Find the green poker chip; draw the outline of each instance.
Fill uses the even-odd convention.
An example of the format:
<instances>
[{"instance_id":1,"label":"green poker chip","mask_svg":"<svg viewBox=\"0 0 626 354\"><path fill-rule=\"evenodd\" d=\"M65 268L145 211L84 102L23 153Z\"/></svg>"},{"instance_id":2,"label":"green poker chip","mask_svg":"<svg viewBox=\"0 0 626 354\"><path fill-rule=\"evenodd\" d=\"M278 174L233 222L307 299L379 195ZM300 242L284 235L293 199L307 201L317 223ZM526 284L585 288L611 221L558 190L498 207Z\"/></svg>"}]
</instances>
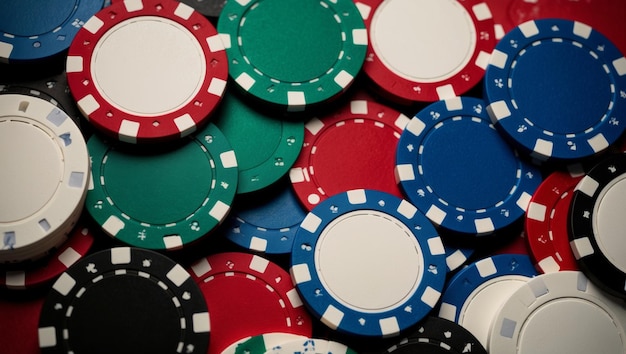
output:
<instances>
[{"instance_id":1,"label":"green poker chip","mask_svg":"<svg viewBox=\"0 0 626 354\"><path fill-rule=\"evenodd\" d=\"M229 142L216 125L210 124L193 136L188 137L184 143L165 149L155 147L147 151L130 150L119 144L109 144L96 135L90 138L87 145L92 161L92 178L86 199L86 209L107 234L129 245L148 249L163 250L178 249L208 233L222 222L228 213L237 188L238 175L237 160Z\"/></svg>"},{"instance_id":2,"label":"green poker chip","mask_svg":"<svg viewBox=\"0 0 626 354\"><path fill-rule=\"evenodd\" d=\"M326 102L345 91L354 80L364 63L368 41L368 37L362 16L352 0L251 0L227 2L219 17L217 28L224 42L229 60L229 74L238 87L259 100L292 112L303 111L309 106Z\"/></svg>"},{"instance_id":3,"label":"green poker chip","mask_svg":"<svg viewBox=\"0 0 626 354\"><path fill-rule=\"evenodd\" d=\"M220 110L213 118L212 122L224 133L236 153L239 173L237 192L239 194L257 191L274 183L287 173L294 163L302 148L304 133L304 122L281 120L263 113L247 105L234 94L224 96Z\"/></svg>"}]
</instances>

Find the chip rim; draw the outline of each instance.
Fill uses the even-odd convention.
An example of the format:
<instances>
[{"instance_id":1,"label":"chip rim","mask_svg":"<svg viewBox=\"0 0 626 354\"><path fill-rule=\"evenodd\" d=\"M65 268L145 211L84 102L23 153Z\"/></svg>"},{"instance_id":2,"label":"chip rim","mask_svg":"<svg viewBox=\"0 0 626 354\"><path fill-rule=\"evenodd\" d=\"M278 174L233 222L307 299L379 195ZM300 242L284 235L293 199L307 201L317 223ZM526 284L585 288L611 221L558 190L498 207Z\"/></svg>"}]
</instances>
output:
<instances>
[{"instance_id":1,"label":"chip rim","mask_svg":"<svg viewBox=\"0 0 626 354\"><path fill-rule=\"evenodd\" d=\"M569 213L569 243L577 264L582 272L596 285L614 296L626 299L626 274L614 265L610 261L602 252L596 240L594 229L594 212L597 199L604 189L614 178L626 173L626 153L618 153L606 157L588 171L576 186L574 190ZM588 183L599 185L590 196L581 189ZM615 173L610 171L610 167L616 167ZM585 217L586 213L589 213L589 217Z\"/></svg>"},{"instance_id":2,"label":"chip rim","mask_svg":"<svg viewBox=\"0 0 626 354\"><path fill-rule=\"evenodd\" d=\"M466 0L458 2L472 19L476 32L476 44L472 56L465 67L455 75L442 81L428 82L418 82L409 80L396 74L379 59L370 41L367 52L367 59L363 67L365 74L390 98L401 103L422 102L433 102L464 94L478 84L483 78L485 70L477 64L481 55L490 55L496 44L495 25L491 14L483 19L479 19L474 12L473 8L480 4L488 7L484 0ZM357 0L365 8L364 12L369 15L364 17L369 37L373 19L384 0ZM479 33L485 33L484 37L480 37Z\"/></svg>"},{"instance_id":3,"label":"chip rim","mask_svg":"<svg viewBox=\"0 0 626 354\"><path fill-rule=\"evenodd\" d=\"M510 338L506 339L502 337L501 332L505 320L509 327L514 324L520 324L521 319L526 320L528 315L535 312L539 308L547 303L546 301L566 298L581 299L594 304L603 309L607 315L611 315L616 325L624 330L626 323L626 313L620 305L612 300L586 278L584 274L578 271L562 271L542 274L532 279L517 290L512 295L500 308L498 315L494 321L490 332L488 349L496 353L517 353L516 342L518 338L520 326L514 325L513 331ZM626 342L623 342L623 347L626 348ZM530 312L525 313L523 307ZM563 287L565 281L567 288ZM520 319L515 321L516 317Z\"/></svg>"},{"instance_id":4,"label":"chip rim","mask_svg":"<svg viewBox=\"0 0 626 354\"><path fill-rule=\"evenodd\" d=\"M325 200L310 212L304 222L309 219L318 224L312 232L301 226L295 236L291 256L290 273L294 283L311 313L328 327L340 332L368 337L390 337L415 324L430 312L439 298L443 289L447 270L446 257L441 239L434 227L422 213L403 199L381 191L360 189L337 194ZM415 240L420 246L424 265L434 271L423 269L421 280L412 295L401 304L396 304L393 308L377 312L361 312L351 309L333 297L333 293L325 287L318 272L316 247L319 236L332 221L344 214L361 210L370 210L388 214L412 231ZM350 199L351 195L362 202L351 204ZM381 325L385 321L394 323L394 325ZM411 308L411 312L404 312L407 307ZM389 330L397 325L398 330ZM325 316L330 309L331 316ZM402 207L405 213L399 212Z\"/></svg>"},{"instance_id":5,"label":"chip rim","mask_svg":"<svg viewBox=\"0 0 626 354\"><path fill-rule=\"evenodd\" d=\"M293 188L298 198L307 211L311 211L330 196L315 178L316 165L313 160L323 138L327 132L348 124L355 124L361 127L369 127L373 129L381 129L381 126L392 129L398 141L400 136L411 119L395 109L369 99L353 99L331 113L318 117L311 118L305 125L302 150L289 171L289 177ZM379 189L402 198L403 195L399 187L395 184L387 190ZM380 165L373 166L372 173L380 173ZM331 149L332 142L324 142L325 149ZM363 186L353 185L351 189L363 188ZM362 148L374 148L367 146L365 142ZM387 172L392 175L393 169ZM340 153L355 153L341 151ZM395 162L390 161L390 166ZM317 170L321 170L318 165ZM318 203L313 203L316 199ZM368 140L364 137L363 141Z\"/></svg>"},{"instance_id":6,"label":"chip rim","mask_svg":"<svg viewBox=\"0 0 626 354\"><path fill-rule=\"evenodd\" d=\"M104 0L76 0L71 13L67 15L62 23L56 24L47 32L28 35L17 35L0 31L0 62L5 61L9 63L18 62L25 62L43 60L55 56L68 49L76 34L85 22L98 11L102 9L104 5ZM45 16L45 12L41 14L30 14L34 20L37 16ZM8 55L4 54L8 51Z\"/></svg>"},{"instance_id":7,"label":"chip rim","mask_svg":"<svg viewBox=\"0 0 626 354\"><path fill-rule=\"evenodd\" d=\"M239 181L237 187L237 194L243 194L258 191L271 185L287 174L289 170L298 157L303 146L304 128L304 122L299 120L277 119L273 116L264 113L247 104L234 93L229 92L222 101L219 110L212 121L224 134L231 144L238 157L240 165L253 165L249 168L239 170ZM232 129L237 126L244 131L246 124L255 124L251 122L257 122L268 129L255 130L250 139L256 141L264 140L275 143L271 151L257 149L253 154L248 153L244 154L230 138ZM280 131L274 128L274 123L280 124ZM276 132L280 132L280 140L276 138ZM258 159L268 155L266 160Z\"/></svg>"},{"instance_id":8,"label":"chip rim","mask_svg":"<svg viewBox=\"0 0 626 354\"><path fill-rule=\"evenodd\" d=\"M442 294L438 316L461 325L460 320L466 318L465 313L467 302L472 294L485 284L495 279L502 277L516 277L525 278L527 281L538 275L537 271L532 262L530 256L521 254L501 254L483 258L472 263L458 272L450 278L446 285L446 289ZM490 273L486 272L495 266L495 272ZM494 323L495 318L492 318L490 324ZM488 347L487 342L483 346Z\"/></svg>"},{"instance_id":9,"label":"chip rim","mask_svg":"<svg viewBox=\"0 0 626 354\"><path fill-rule=\"evenodd\" d=\"M464 119L471 119L472 123L487 125L488 131L493 130L494 136L501 137L495 130L486 112L486 102L480 99L466 96L439 101L430 104L418 112L411 120L401 136L397 146L395 174L397 182L401 187L408 200L425 213L434 224L447 230L469 236L489 236L510 225L525 215L528 201L541 181L541 173L537 168L521 159L515 150L510 149L510 158L516 165L515 182L501 200L487 208L471 209L445 201L437 193L422 177L424 173L421 163L421 158L426 152L423 147L431 132L435 132L442 124L454 124ZM417 191L424 191L424 196L419 195ZM462 215L462 220L457 220L457 215ZM506 208L508 214L501 213ZM502 146L508 146L504 140ZM435 120L431 115L438 116ZM486 148L485 153L490 151Z\"/></svg>"},{"instance_id":10,"label":"chip rim","mask_svg":"<svg viewBox=\"0 0 626 354\"><path fill-rule=\"evenodd\" d=\"M52 281L69 268L69 267L88 254L95 241L95 235L85 223L79 221L74 227L67 240L47 258L46 262L34 268L14 269L4 271L4 276L0 277L0 286L10 289L27 289L39 287Z\"/></svg>"},{"instance_id":11,"label":"chip rim","mask_svg":"<svg viewBox=\"0 0 626 354\"><path fill-rule=\"evenodd\" d=\"M569 207L571 203L575 187L583 177L584 173L559 171L553 172L543 180L531 198L525 219L524 227L530 252L538 270L543 273L566 270L579 270L569 244L568 223ZM556 225L556 215L562 216L563 225Z\"/></svg>"},{"instance_id":12,"label":"chip rim","mask_svg":"<svg viewBox=\"0 0 626 354\"><path fill-rule=\"evenodd\" d=\"M626 128L619 123L619 117L626 116L626 99L619 99L620 95L626 97L626 71L620 74L614 65L626 66L624 55L603 35L585 24L575 21L559 19L528 20L514 28L505 35L495 48L485 74L484 97L489 103L487 111L496 128L515 146L539 161L563 160L568 161L592 156L604 151L620 137ZM586 127L584 131L564 133L550 132L534 124L532 120L521 113L518 104L512 99L510 91L511 83L509 72L513 70L520 55L524 53L527 47L532 47L541 42L552 43L556 39L562 39L574 42L573 47L585 50L585 54L595 58L602 67L602 71L607 73L610 84L611 95L607 112L591 127ZM559 28L559 36L554 35L553 27ZM511 42L516 42L516 47L511 48ZM610 120L618 119L616 125ZM602 50L597 50L597 46L602 46ZM588 29L587 38L583 37ZM570 148L573 142L575 149ZM521 125L527 129L520 129Z\"/></svg>"},{"instance_id":13,"label":"chip rim","mask_svg":"<svg viewBox=\"0 0 626 354\"><path fill-rule=\"evenodd\" d=\"M117 144L109 144L98 135L93 135L88 142L91 159L92 178L85 202L86 209L95 221L101 226L105 233L131 246L161 250L173 250L181 248L199 239L223 223L230 211L238 180L238 171L236 157L225 136L213 123L209 123L203 130L187 138L186 144L197 144L207 159L207 165L211 170L213 179L206 186L206 197L201 205L198 205L194 213L186 218L160 225L147 223L137 219L117 207L114 200L108 195L103 171L110 152L116 152ZM143 240L136 236L145 233ZM158 159L161 155L151 155ZM120 156L124 157L124 152L120 152ZM191 221L191 216L197 217ZM123 228L118 228L120 222Z\"/></svg>"},{"instance_id":14,"label":"chip rim","mask_svg":"<svg viewBox=\"0 0 626 354\"><path fill-rule=\"evenodd\" d=\"M239 29L246 20L248 13L256 8L262 0L228 1L219 16L217 29L224 41L229 60L229 77L235 82L235 86L243 92L274 108L279 108L288 112L300 112L305 110L310 106L315 106L331 100L343 93L351 86L362 67L365 58L366 46L368 41L363 20L360 13L352 1L346 0L320 0L319 4L326 9L334 12L333 17L341 28L340 36L343 43L341 51L335 64L319 77L313 77L304 82L286 82L268 76L253 65L241 47L242 40Z\"/></svg>"},{"instance_id":15,"label":"chip rim","mask_svg":"<svg viewBox=\"0 0 626 354\"><path fill-rule=\"evenodd\" d=\"M188 268L191 277L199 286L204 297L206 292L215 291L213 280L223 278L232 281L245 281L262 282L266 290L271 293L273 297L280 297L280 304L276 302L271 306L280 306L281 312L288 315L282 327L283 332L298 334L309 338L312 334L313 322L305 308L287 272L277 264L261 256L240 252L220 252L201 258L193 262ZM225 332L221 338L212 340L209 352L219 352L225 349L234 342L251 335L262 334L260 333L237 333L238 339L232 333L228 333L231 337L226 344ZM214 308L211 313L213 333L220 323L218 319L220 312L219 307L207 300L207 305ZM259 298L249 300L244 306L261 306ZM226 301L233 302L232 294L219 293ZM219 339L222 348L216 347ZM239 277L235 275L243 273L244 277ZM247 294L243 293L239 295L245 296ZM227 317L232 321L233 317ZM272 328L273 332L278 328Z\"/></svg>"},{"instance_id":16,"label":"chip rim","mask_svg":"<svg viewBox=\"0 0 626 354\"><path fill-rule=\"evenodd\" d=\"M432 316L427 317L418 324L413 331L387 349L387 353L392 353L399 349L410 350L414 350L423 349L424 353L428 353L427 347L435 346L443 348L453 353L457 353L470 352L476 354L487 354L486 349L471 332L455 322L440 317Z\"/></svg>"},{"instance_id":17,"label":"chip rim","mask_svg":"<svg viewBox=\"0 0 626 354\"><path fill-rule=\"evenodd\" d=\"M58 176L57 187L46 204L41 206L32 214L17 221L0 223L0 233L6 237L11 233L15 234L16 244L12 249L3 249L0 253L0 261L5 262L12 262L38 258L60 243L80 216L80 210L86 197L90 176L90 162L86 143L77 125L66 113L49 101L38 97L28 95L7 93L0 95L0 121L5 123L18 122L27 124L38 132L48 135L51 144L56 145L63 161L59 161L61 176ZM48 229L44 229L40 224L44 220L48 225ZM68 184L77 182L81 185L72 186ZM77 179L82 176L82 180Z\"/></svg>"},{"instance_id":18,"label":"chip rim","mask_svg":"<svg viewBox=\"0 0 626 354\"><path fill-rule=\"evenodd\" d=\"M119 1L95 14L78 32L69 49L66 62L68 85L80 111L95 128L111 137L130 144L169 141L187 136L204 124L219 104L224 96L228 75L228 62L224 46L215 28L206 18L185 4L170 0L135 0L127 2ZM205 56L206 70L204 79L196 95L187 103L168 113L147 117L133 114L122 110L109 103L97 86L92 74L91 66L95 48L99 45L101 38L117 25L132 19L142 17L150 17L163 18L174 22L185 28L197 41ZM159 119L159 124L152 124L155 119Z\"/></svg>"},{"instance_id":19,"label":"chip rim","mask_svg":"<svg viewBox=\"0 0 626 354\"><path fill-rule=\"evenodd\" d=\"M226 237L235 244L253 251L268 254L286 254L291 252L294 237L297 230L307 213L299 204L298 200L289 183L282 178L277 185L280 189L271 195L253 196L254 206L246 207L242 210L240 204L235 203L233 209L228 218L226 230ZM247 213L262 214L265 219L278 220L283 220L287 214L292 221L288 225L284 224L278 228L254 223L246 218ZM274 211L270 214L261 211L269 205L286 207ZM290 218L297 214L297 218Z\"/></svg>"},{"instance_id":20,"label":"chip rim","mask_svg":"<svg viewBox=\"0 0 626 354\"><path fill-rule=\"evenodd\" d=\"M153 277L165 286L164 292L175 295L177 300L170 303L181 316L180 321L181 331L191 338L187 341L179 341L178 345L190 344L203 353L208 348L210 331L209 318L209 313L199 288L186 271L180 265L169 258L157 252L145 249L130 247L115 247L93 253L85 257L66 270L53 285L45 300L42 308L38 326L39 344L42 353L55 353L59 350L68 351L68 342L71 338L66 328L68 319L76 309L72 307L72 312L61 311L55 308L60 304L72 304L71 299L80 297L83 292L91 285L96 284L98 279L107 274L129 276L144 280ZM143 260L150 259L150 268L146 269ZM92 265L96 266L94 272L87 271ZM61 328L54 326L60 324Z\"/></svg>"}]
</instances>

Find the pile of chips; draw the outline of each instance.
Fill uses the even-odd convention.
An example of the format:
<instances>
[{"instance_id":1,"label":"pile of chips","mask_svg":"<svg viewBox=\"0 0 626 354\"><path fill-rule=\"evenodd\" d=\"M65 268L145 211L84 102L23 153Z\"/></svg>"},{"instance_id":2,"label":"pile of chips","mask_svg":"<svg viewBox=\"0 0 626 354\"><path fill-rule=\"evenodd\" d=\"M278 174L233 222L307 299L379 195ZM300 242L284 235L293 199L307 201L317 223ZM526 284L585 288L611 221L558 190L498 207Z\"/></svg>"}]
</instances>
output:
<instances>
[{"instance_id":1,"label":"pile of chips","mask_svg":"<svg viewBox=\"0 0 626 354\"><path fill-rule=\"evenodd\" d=\"M0 4L0 344L9 353L342 353L626 353L626 140L622 137L626 128L626 4L619 0L149 0L7 1Z\"/></svg>"}]
</instances>

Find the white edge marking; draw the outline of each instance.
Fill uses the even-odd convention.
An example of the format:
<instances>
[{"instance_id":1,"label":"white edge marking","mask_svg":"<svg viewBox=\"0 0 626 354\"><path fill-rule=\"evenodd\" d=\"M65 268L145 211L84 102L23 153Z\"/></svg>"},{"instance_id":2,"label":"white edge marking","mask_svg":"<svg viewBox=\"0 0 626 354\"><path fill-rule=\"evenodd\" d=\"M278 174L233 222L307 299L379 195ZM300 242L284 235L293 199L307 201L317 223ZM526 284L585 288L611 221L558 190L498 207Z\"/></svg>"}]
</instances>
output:
<instances>
[{"instance_id":1,"label":"white edge marking","mask_svg":"<svg viewBox=\"0 0 626 354\"><path fill-rule=\"evenodd\" d=\"M345 314L335 307L331 305L329 305L322 315L321 321L330 328L334 330L338 328Z\"/></svg>"},{"instance_id":2,"label":"white edge marking","mask_svg":"<svg viewBox=\"0 0 626 354\"><path fill-rule=\"evenodd\" d=\"M300 284L305 283L311 281L311 273L310 273L308 265L305 263L300 263L302 264L297 264L291 267L290 272L294 283L296 284Z\"/></svg>"},{"instance_id":3,"label":"white edge marking","mask_svg":"<svg viewBox=\"0 0 626 354\"><path fill-rule=\"evenodd\" d=\"M66 72L68 73L83 72L84 68L83 59L83 57L79 56L69 56L67 57L66 66Z\"/></svg>"},{"instance_id":4,"label":"white edge marking","mask_svg":"<svg viewBox=\"0 0 626 354\"><path fill-rule=\"evenodd\" d=\"M518 27L523 35L527 38L529 38L538 34L539 34L539 30L534 21L528 21L518 26Z\"/></svg>"},{"instance_id":5,"label":"white edge marking","mask_svg":"<svg viewBox=\"0 0 626 354\"><path fill-rule=\"evenodd\" d=\"M238 165L235 152L234 150L230 150L224 152L220 154L220 160L224 168L236 168Z\"/></svg>"},{"instance_id":6,"label":"white edge marking","mask_svg":"<svg viewBox=\"0 0 626 354\"><path fill-rule=\"evenodd\" d=\"M352 32L353 39L353 43L356 45L364 45L364 46L368 45L368 37L367 30L365 29L354 29Z\"/></svg>"},{"instance_id":7,"label":"white edge marking","mask_svg":"<svg viewBox=\"0 0 626 354\"><path fill-rule=\"evenodd\" d=\"M203 258L193 263L190 268L196 276L197 277L203 277L204 274L206 274L212 270L212 267L208 261L207 258Z\"/></svg>"},{"instance_id":8,"label":"white edge marking","mask_svg":"<svg viewBox=\"0 0 626 354\"><path fill-rule=\"evenodd\" d=\"M181 266L177 263L166 275L167 278L178 287L180 287L190 276L188 272Z\"/></svg>"},{"instance_id":9,"label":"white edge marking","mask_svg":"<svg viewBox=\"0 0 626 354\"><path fill-rule=\"evenodd\" d=\"M96 16L94 14L83 26L86 30L93 34L96 34L104 24L104 22Z\"/></svg>"},{"instance_id":10,"label":"white edge marking","mask_svg":"<svg viewBox=\"0 0 626 354\"><path fill-rule=\"evenodd\" d=\"M216 52L223 51L225 48L224 40L223 36L218 34L210 37L206 38L207 43L211 52Z\"/></svg>"},{"instance_id":11,"label":"white edge marking","mask_svg":"<svg viewBox=\"0 0 626 354\"><path fill-rule=\"evenodd\" d=\"M192 315L193 327L194 334L195 333L209 333L211 328L210 325L210 317L208 312L203 312L201 313L196 313Z\"/></svg>"},{"instance_id":12,"label":"white edge marking","mask_svg":"<svg viewBox=\"0 0 626 354\"><path fill-rule=\"evenodd\" d=\"M183 3L179 3L177 7L174 12L174 14L182 19L187 20L190 18L194 11L195 10L191 7Z\"/></svg>"}]
</instances>

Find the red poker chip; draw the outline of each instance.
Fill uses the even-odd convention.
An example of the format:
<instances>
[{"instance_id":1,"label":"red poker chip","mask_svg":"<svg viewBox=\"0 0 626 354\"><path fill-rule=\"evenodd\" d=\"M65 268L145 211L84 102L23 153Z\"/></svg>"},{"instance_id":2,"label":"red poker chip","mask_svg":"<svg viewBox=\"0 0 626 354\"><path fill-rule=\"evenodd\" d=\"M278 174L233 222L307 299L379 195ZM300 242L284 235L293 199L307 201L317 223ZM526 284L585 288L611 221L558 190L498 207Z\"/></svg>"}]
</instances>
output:
<instances>
[{"instance_id":1,"label":"red poker chip","mask_svg":"<svg viewBox=\"0 0 626 354\"><path fill-rule=\"evenodd\" d=\"M583 173L571 173L559 171L550 174L540 185L531 199L525 218L525 229L530 250L539 271L545 273L568 270L578 270L575 258L570 247L568 232L568 215L574 189L584 175Z\"/></svg>"},{"instance_id":2,"label":"red poker chip","mask_svg":"<svg viewBox=\"0 0 626 354\"><path fill-rule=\"evenodd\" d=\"M89 228L80 223L69 233L69 238L42 263L31 269L19 270L10 270L4 271L0 280L0 286L11 289L28 289L38 287L48 283L55 279L68 268L88 253L94 242L94 235Z\"/></svg>"},{"instance_id":3,"label":"red poker chip","mask_svg":"<svg viewBox=\"0 0 626 354\"><path fill-rule=\"evenodd\" d=\"M511 254L529 255L528 243L526 239L526 236L524 232L519 232L519 234L511 239L511 240L504 245L494 250L490 255Z\"/></svg>"},{"instance_id":4,"label":"red poker chip","mask_svg":"<svg viewBox=\"0 0 626 354\"><path fill-rule=\"evenodd\" d=\"M214 26L203 16L187 5L173 0L136 0L115 3L94 15L78 32L69 49L67 64L68 84L80 110L96 128L113 137L128 143L149 142L177 139L193 132L215 109L223 97L228 75L228 62L223 44Z\"/></svg>"},{"instance_id":5,"label":"red poker chip","mask_svg":"<svg viewBox=\"0 0 626 354\"><path fill-rule=\"evenodd\" d=\"M21 354L36 354L40 353L38 342L38 323L45 296L36 296L21 297L18 299L9 299L3 295L0 299L0 350L2 353Z\"/></svg>"},{"instance_id":6,"label":"red poker chip","mask_svg":"<svg viewBox=\"0 0 626 354\"><path fill-rule=\"evenodd\" d=\"M463 1L451 0L357 0L356 3L361 11L370 39L363 69L367 76L392 98L402 103L408 103L416 101L431 102L460 95L468 91L482 80L492 51L496 43L494 24L489 8L483 0L467 0Z\"/></svg>"},{"instance_id":7,"label":"red poker chip","mask_svg":"<svg viewBox=\"0 0 626 354\"><path fill-rule=\"evenodd\" d=\"M191 267L190 273L199 286L204 295L211 318L211 337L208 354L218 354L234 343L244 338L272 332L292 333L308 337L312 336L312 320L292 283L290 275L279 266L261 257L245 253L227 252L212 255L195 262Z\"/></svg>"},{"instance_id":8,"label":"red poker chip","mask_svg":"<svg viewBox=\"0 0 626 354\"><path fill-rule=\"evenodd\" d=\"M507 0L486 0L492 10L494 20L506 33L520 24L530 20L553 18L568 19L585 23L606 36L624 53L626 53L626 33L623 22L626 17L626 2L621 0Z\"/></svg>"},{"instance_id":9,"label":"red poker chip","mask_svg":"<svg viewBox=\"0 0 626 354\"><path fill-rule=\"evenodd\" d=\"M394 175L396 146L402 132L409 121L408 117L390 108L372 101L354 100L327 116L312 119L306 123L303 147L298 158L290 171L290 179L297 196L306 209L310 210L323 200L333 195L355 189L372 189L386 192L402 198L402 194L396 183Z\"/></svg>"}]
</instances>

